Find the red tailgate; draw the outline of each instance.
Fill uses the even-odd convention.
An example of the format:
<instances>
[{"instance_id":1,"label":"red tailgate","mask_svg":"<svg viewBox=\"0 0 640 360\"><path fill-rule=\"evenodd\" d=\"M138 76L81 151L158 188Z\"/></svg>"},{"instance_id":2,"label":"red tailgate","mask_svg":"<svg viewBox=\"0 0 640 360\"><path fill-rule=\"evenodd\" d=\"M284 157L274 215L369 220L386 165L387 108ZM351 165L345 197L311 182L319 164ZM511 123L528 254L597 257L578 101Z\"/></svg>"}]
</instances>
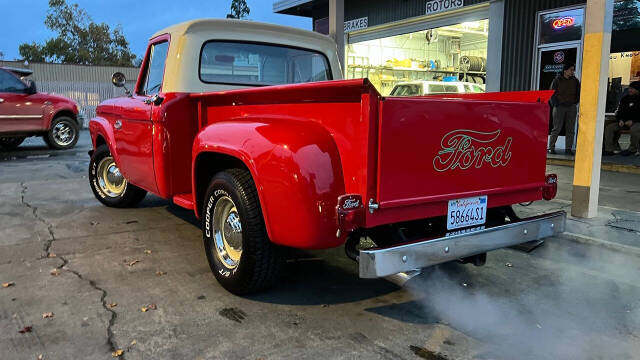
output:
<instances>
[{"instance_id":1,"label":"red tailgate","mask_svg":"<svg viewBox=\"0 0 640 360\"><path fill-rule=\"evenodd\" d=\"M545 176L547 134L549 109L544 99L539 101L537 96L522 96L520 101L513 101L511 96L501 101L486 93L487 99L453 99L429 97L415 98L387 98L380 101L380 109L377 184L376 200L380 207L372 214L368 213L367 226L445 215L447 211L448 200L487 195L488 208L540 199ZM547 93L525 93L525 95L538 94L544 98Z\"/></svg>"}]
</instances>

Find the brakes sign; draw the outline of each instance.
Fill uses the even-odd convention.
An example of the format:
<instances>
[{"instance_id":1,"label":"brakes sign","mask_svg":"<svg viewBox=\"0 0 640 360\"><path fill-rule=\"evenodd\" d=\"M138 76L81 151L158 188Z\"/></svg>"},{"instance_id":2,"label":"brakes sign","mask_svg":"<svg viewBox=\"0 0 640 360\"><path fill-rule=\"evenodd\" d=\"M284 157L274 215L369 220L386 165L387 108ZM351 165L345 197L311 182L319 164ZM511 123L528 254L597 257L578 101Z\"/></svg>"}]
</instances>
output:
<instances>
[{"instance_id":1,"label":"brakes sign","mask_svg":"<svg viewBox=\"0 0 640 360\"><path fill-rule=\"evenodd\" d=\"M464 0L429 0L426 4L426 14L428 15L450 10L463 7L464 5Z\"/></svg>"}]
</instances>

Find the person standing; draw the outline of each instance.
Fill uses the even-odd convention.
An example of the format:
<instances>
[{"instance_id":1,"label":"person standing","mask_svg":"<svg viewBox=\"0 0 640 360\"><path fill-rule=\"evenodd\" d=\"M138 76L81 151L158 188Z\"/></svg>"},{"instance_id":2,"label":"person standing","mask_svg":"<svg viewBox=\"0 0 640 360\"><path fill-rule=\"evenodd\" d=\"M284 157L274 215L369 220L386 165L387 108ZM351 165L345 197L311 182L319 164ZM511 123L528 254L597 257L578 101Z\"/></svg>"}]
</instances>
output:
<instances>
[{"instance_id":1,"label":"person standing","mask_svg":"<svg viewBox=\"0 0 640 360\"><path fill-rule=\"evenodd\" d=\"M577 107L580 97L580 82L575 76L575 64L564 64L563 71L553 81L550 89L555 91L551 99L550 103L553 107L552 118L553 116L553 128L551 133L548 152L552 154L556 153L555 148L555 144L563 126L565 126L566 139L565 141L566 147L565 154L574 155L572 150L575 133L575 127L577 115Z\"/></svg>"},{"instance_id":2,"label":"person standing","mask_svg":"<svg viewBox=\"0 0 640 360\"><path fill-rule=\"evenodd\" d=\"M629 85L628 92L621 100L616 113L616 118L617 122L612 123L606 126L605 131L605 148L603 155L608 156L620 153L620 155L626 156L637 153L640 140L640 81L634 81ZM620 130L631 130L631 142L628 150L620 151L619 144L616 144L616 136Z\"/></svg>"}]
</instances>

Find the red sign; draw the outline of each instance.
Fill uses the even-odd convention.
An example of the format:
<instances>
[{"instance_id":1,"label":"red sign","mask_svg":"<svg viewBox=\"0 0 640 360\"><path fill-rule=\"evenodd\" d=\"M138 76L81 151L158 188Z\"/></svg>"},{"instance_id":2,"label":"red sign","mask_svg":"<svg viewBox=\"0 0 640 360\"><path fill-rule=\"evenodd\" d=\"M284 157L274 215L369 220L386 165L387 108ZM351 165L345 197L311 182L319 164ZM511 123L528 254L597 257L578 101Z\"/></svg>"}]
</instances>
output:
<instances>
[{"instance_id":1,"label":"red sign","mask_svg":"<svg viewBox=\"0 0 640 360\"><path fill-rule=\"evenodd\" d=\"M554 20L553 25L554 29L559 30L563 29L570 26L574 25L575 21L575 17L565 17Z\"/></svg>"}]
</instances>

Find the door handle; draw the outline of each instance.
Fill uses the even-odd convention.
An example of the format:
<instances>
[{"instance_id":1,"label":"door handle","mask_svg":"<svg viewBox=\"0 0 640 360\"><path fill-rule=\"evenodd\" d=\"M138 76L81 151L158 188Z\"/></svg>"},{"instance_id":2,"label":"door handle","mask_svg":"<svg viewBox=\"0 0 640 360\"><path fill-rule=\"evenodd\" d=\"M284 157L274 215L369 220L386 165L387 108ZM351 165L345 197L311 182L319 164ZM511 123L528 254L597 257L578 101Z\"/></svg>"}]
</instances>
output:
<instances>
[{"instance_id":1,"label":"door handle","mask_svg":"<svg viewBox=\"0 0 640 360\"><path fill-rule=\"evenodd\" d=\"M122 125L122 124L121 120L116 120L114 124L114 127L116 130L121 129Z\"/></svg>"},{"instance_id":2,"label":"door handle","mask_svg":"<svg viewBox=\"0 0 640 360\"><path fill-rule=\"evenodd\" d=\"M145 99L144 102L145 104L150 105L152 104L158 106L156 105L160 105L164 99L157 94L156 94L150 98Z\"/></svg>"}]
</instances>

